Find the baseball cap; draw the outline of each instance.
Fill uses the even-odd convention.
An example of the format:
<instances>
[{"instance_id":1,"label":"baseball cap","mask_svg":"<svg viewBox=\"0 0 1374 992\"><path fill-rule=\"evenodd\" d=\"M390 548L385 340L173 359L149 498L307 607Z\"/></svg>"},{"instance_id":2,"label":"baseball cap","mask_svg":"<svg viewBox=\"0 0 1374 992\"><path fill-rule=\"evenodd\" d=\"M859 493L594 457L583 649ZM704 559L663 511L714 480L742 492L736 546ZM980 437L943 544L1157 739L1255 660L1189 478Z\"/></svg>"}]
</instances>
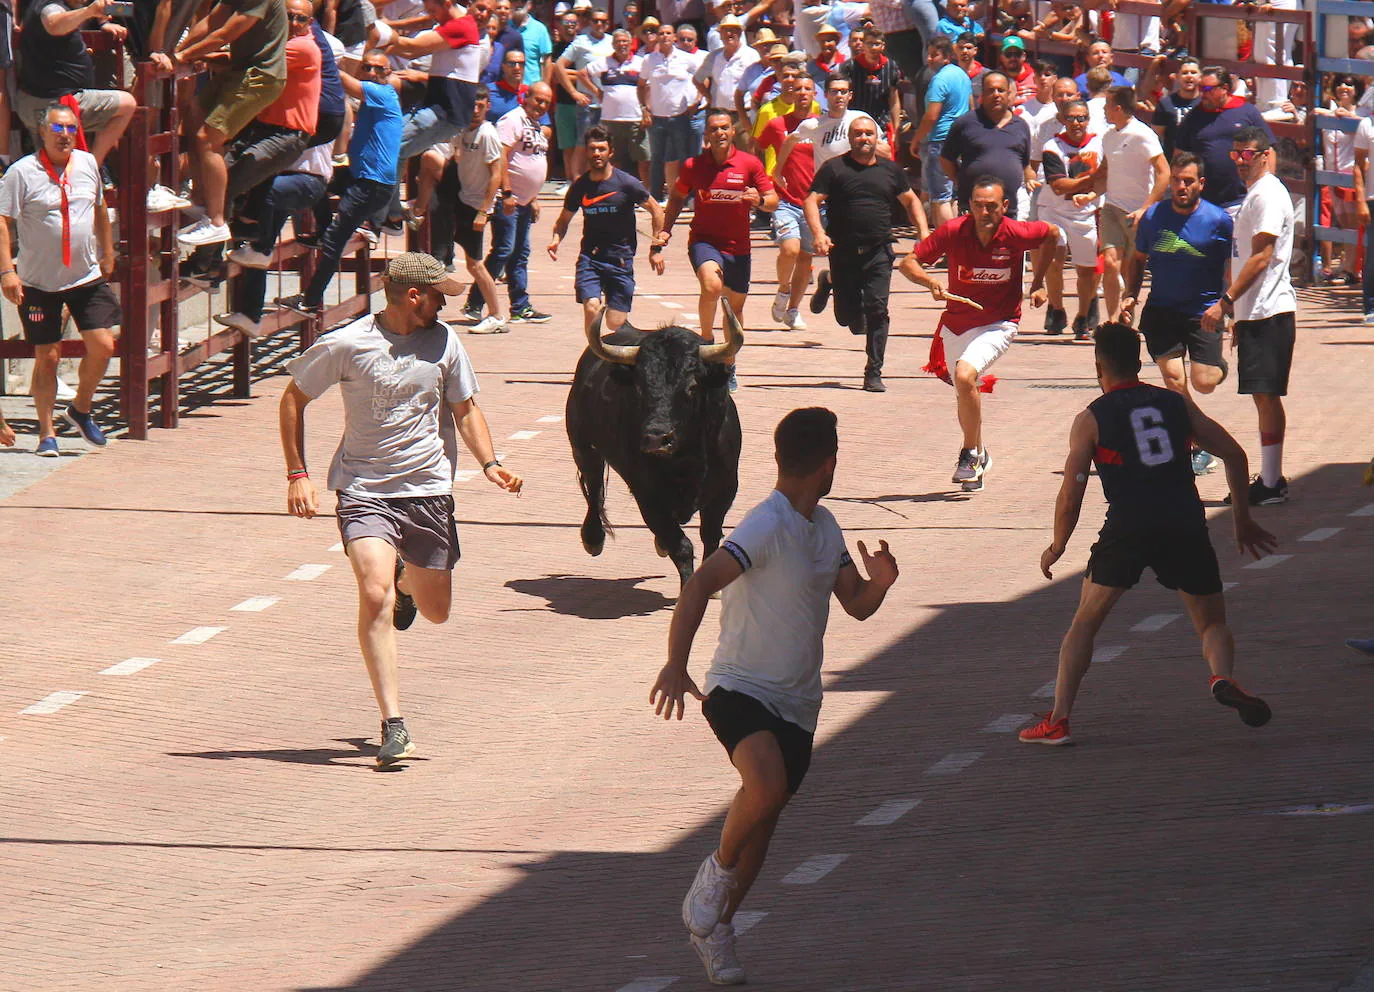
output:
<instances>
[{"instance_id":1,"label":"baseball cap","mask_svg":"<svg viewBox=\"0 0 1374 992\"><path fill-rule=\"evenodd\" d=\"M422 252L406 252L389 259L383 274L384 279L399 285L433 286L449 297L461 294L467 287L447 274L444 264L432 255Z\"/></svg>"},{"instance_id":2,"label":"baseball cap","mask_svg":"<svg viewBox=\"0 0 1374 992\"><path fill-rule=\"evenodd\" d=\"M1024 41L1018 36L1014 35L1008 35L1002 42L1001 48L1004 52L1010 49L1018 49L1024 52L1026 48Z\"/></svg>"}]
</instances>

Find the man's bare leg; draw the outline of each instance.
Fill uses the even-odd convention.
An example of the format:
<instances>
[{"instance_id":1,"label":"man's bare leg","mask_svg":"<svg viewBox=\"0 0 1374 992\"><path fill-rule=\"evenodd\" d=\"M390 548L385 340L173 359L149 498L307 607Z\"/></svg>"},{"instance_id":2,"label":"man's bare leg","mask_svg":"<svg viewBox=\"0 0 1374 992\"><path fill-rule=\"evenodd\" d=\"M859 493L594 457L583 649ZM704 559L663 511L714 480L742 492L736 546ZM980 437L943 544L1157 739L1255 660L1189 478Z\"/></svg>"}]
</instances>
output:
<instances>
[{"instance_id":1,"label":"man's bare leg","mask_svg":"<svg viewBox=\"0 0 1374 992\"><path fill-rule=\"evenodd\" d=\"M35 345L31 382L31 393L34 403L39 428L38 435L40 440L55 436L54 416L57 388L57 372L60 359L60 343Z\"/></svg>"},{"instance_id":2,"label":"man's bare leg","mask_svg":"<svg viewBox=\"0 0 1374 992\"><path fill-rule=\"evenodd\" d=\"M1205 596L1196 596L1180 592L1180 598L1201 641L1202 652L1212 675L1228 679L1232 677L1234 654L1234 638L1227 622L1223 592Z\"/></svg>"},{"instance_id":3,"label":"man's bare leg","mask_svg":"<svg viewBox=\"0 0 1374 992\"><path fill-rule=\"evenodd\" d=\"M473 279L486 304L489 314L500 319L502 311L496 283L480 256L475 258L468 256L464 251L465 265L466 269Z\"/></svg>"},{"instance_id":4,"label":"man's bare leg","mask_svg":"<svg viewBox=\"0 0 1374 992\"><path fill-rule=\"evenodd\" d=\"M79 381L73 406L79 412L86 414L91 412L94 396L108 368L109 363L116 350L115 338L109 329L98 329L81 333L86 346L86 354L79 364Z\"/></svg>"},{"instance_id":5,"label":"man's bare leg","mask_svg":"<svg viewBox=\"0 0 1374 992\"><path fill-rule=\"evenodd\" d=\"M698 310L700 325L700 335L708 342L714 341L714 327L715 319L721 297L725 291L722 271L719 265L712 261L707 261L696 271L701 289L699 297Z\"/></svg>"},{"instance_id":6,"label":"man's bare leg","mask_svg":"<svg viewBox=\"0 0 1374 992\"><path fill-rule=\"evenodd\" d=\"M1094 639L1106 617L1126 590L1122 588L1103 586L1085 578L1082 585L1079 605L1069 629L1061 643L1057 673L1054 708L1049 720L1057 722L1068 718L1082 680L1091 664Z\"/></svg>"},{"instance_id":7,"label":"man's bare leg","mask_svg":"<svg viewBox=\"0 0 1374 992\"><path fill-rule=\"evenodd\" d=\"M965 450L982 451L981 428L981 397L978 387L979 372L970 364L961 360L956 363L953 379L956 391L958 418L963 437L962 445Z\"/></svg>"},{"instance_id":8,"label":"man's bare leg","mask_svg":"<svg viewBox=\"0 0 1374 992\"><path fill-rule=\"evenodd\" d=\"M446 622L450 616L452 597L452 571L445 569L429 569L405 563L398 585L399 591L412 596L420 613L430 622L437 625Z\"/></svg>"},{"instance_id":9,"label":"man's bare leg","mask_svg":"<svg viewBox=\"0 0 1374 992\"><path fill-rule=\"evenodd\" d=\"M369 677L383 720L400 717L396 643L393 616L395 597L394 579L396 552L393 546L381 538L365 537L349 542L347 552L359 590L358 639Z\"/></svg>"},{"instance_id":10,"label":"man's bare leg","mask_svg":"<svg viewBox=\"0 0 1374 992\"><path fill-rule=\"evenodd\" d=\"M788 305L788 309L800 309L801 303L811 282L813 263L813 254L802 251L799 255L792 271Z\"/></svg>"},{"instance_id":11,"label":"man's bare leg","mask_svg":"<svg viewBox=\"0 0 1374 992\"><path fill-rule=\"evenodd\" d=\"M737 745L731 759L741 777L741 786L731 803L716 856L722 866L733 872L734 884L720 922L728 923L752 886L763 864L779 815L792 796L787 789L786 769L777 739L771 732L761 731L750 735Z\"/></svg>"}]
</instances>

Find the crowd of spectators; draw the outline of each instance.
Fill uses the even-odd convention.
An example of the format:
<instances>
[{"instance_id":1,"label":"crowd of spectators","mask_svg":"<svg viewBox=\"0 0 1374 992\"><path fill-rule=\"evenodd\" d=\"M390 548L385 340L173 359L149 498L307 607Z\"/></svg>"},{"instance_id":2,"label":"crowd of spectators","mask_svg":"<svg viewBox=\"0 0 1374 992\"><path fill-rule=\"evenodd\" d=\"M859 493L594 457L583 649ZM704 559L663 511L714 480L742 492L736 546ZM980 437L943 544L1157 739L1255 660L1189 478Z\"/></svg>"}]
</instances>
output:
<instances>
[{"instance_id":1,"label":"crowd of spectators","mask_svg":"<svg viewBox=\"0 0 1374 992\"><path fill-rule=\"evenodd\" d=\"M1245 80L1188 53L1186 0L1168 0L1157 17L1118 13L1113 0L831 0L623 0L606 9L589 0L476 0L469 6L443 0L204 0L187 22L171 0L30 0L16 11L15 51L0 51L0 128L14 115L39 143L52 104L69 106L81 125L77 143L100 164L107 190L119 181L109 154L133 118L135 100L118 81L136 61L197 80L181 111L191 180L183 190L150 189L149 209L185 209L183 276L213 284L229 260L258 273L270 267L277 239L290 215L314 210L317 233L302 239L320 253L311 282L282 305L316 314L349 241L429 224L432 251L449 265L465 264L474 279L466 313L485 331L548 318L530 302L525 274L539 191L547 180L572 180L587 169L584 137L598 123L610 132L616 165L641 179L663 203L687 160L701 152L706 109L731 110L739 143L776 175L797 143L789 136L822 120L869 116L878 127L880 154L902 165L936 225L962 210L974 177L996 174L1014 194L1014 215L1051 217L1072 235L1064 256L1079 272L1078 330L1098 319L1095 281L1104 272L1107 309L1114 309L1136 219L1163 196L1168 161L1175 151L1193 152L1205 163L1207 200L1234 209L1244 191L1228 153L1235 128L1304 121L1309 111L1307 84L1264 78ZM1322 223L1353 229L1369 218L1365 181L1374 97L1361 76L1322 79L1313 112L1360 122L1358 130L1324 130L1318 149L1324 168L1350 175L1352 188L1323 191ZM1236 50L1210 54L1218 60L1292 65L1297 39L1290 26L1261 22L1232 34ZM1365 311L1374 313L1374 291L1350 247L1324 245L1319 278L1366 282ZM245 279L222 322L255 333L265 302L265 279ZM127 60L93 58L82 32L105 33ZM1369 56L1370 24L1351 17L1351 55ZM1066 329L1066 308L1052 278L1048 330ZM1147 57L1132 69L1113 65L1120 51ZM839 116L829 108L835 81L843 81ZM788 254L788 274L810 273ZM510 305L497 297L504 280Z\"/></svg>"}]
</instances>

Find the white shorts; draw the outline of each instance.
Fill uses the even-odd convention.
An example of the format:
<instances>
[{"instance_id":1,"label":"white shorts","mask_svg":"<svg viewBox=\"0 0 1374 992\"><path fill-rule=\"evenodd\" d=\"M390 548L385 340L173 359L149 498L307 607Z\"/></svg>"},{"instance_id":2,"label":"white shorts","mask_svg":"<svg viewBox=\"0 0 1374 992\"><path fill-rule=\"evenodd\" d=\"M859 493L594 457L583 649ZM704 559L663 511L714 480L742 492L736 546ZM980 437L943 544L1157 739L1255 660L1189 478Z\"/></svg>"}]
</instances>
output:
<instances>
[{"instance_id":1,"label":"white shorts","mask_svg":"<svg viewBox=\"0 0 1374 992\"><path fill-rule=\"evenodd\" d=\"M1082 218L1066 217L1046 208L1042 202L1039 212L1039 220L1057 225L1066 236L1071 263L1078 267L1095 267L1098 251L1098 234L1095 214Z\"/></svg>"},{"instance_id":2,"label":"white shorts","mask_svg":"<svg viewBox=\"0 0 1374 992\"><path fill-rule=\"evenodd\" d=\"M1002 321L972 328L958 335L942 325L940 331L945 353L945 362L952 375L957 363L962 361L972 366L980 375L1008 350L1018 331L1018 323L1011 321Z\"/></svg>"}]
</instances>

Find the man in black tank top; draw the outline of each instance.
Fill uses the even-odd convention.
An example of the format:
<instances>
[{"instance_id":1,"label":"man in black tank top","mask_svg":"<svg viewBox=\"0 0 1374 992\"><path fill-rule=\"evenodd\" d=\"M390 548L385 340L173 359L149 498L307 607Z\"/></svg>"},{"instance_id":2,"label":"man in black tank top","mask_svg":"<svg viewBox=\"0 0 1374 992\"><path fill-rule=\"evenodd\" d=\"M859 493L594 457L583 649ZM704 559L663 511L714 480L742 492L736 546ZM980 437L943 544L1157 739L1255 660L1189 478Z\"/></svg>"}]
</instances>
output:
<instances>
[{"instance_id":1,"label":"man in black tank top","mask_svg":"<svg viewBox=\"0 0 1374 992\"><path fill-rule=\"evenodd\" d=\"M1247 502L1248 466L1244 451L1225 429L1201 413L1187 396L1138 381L1141 365L1138 335L1128 324L1101 324L1094 336L1097 373L1103 394L1074 420L1062 486L1056 504L1053 541L1041 556L1041 570L1052 579L1051 567L1063 554L1078 521L1090 469L1095 463L1108 504L1106 519L1090 555L1077 611L1060 650L1054 709L1039 724L1020 733L1021 742L1054 745L1071 743L1068 719L1079 685L1091 662L1094 637L1116 603L1149 566L1162 586L1178 591L1202 643L1202 652L1211 672L1210 689L1217 702L1237 710L1246 725L1259 727L1271 718L1267 703L1243 691L1232 679L1234 640L1226 621L1222 581L1191 470L1190 443L1194 441L1223 460L1234 501L1233 518L1238 551L1258 557L1274 548L1277 539L1252 520Z\"/></svg>"}]
</instances>

